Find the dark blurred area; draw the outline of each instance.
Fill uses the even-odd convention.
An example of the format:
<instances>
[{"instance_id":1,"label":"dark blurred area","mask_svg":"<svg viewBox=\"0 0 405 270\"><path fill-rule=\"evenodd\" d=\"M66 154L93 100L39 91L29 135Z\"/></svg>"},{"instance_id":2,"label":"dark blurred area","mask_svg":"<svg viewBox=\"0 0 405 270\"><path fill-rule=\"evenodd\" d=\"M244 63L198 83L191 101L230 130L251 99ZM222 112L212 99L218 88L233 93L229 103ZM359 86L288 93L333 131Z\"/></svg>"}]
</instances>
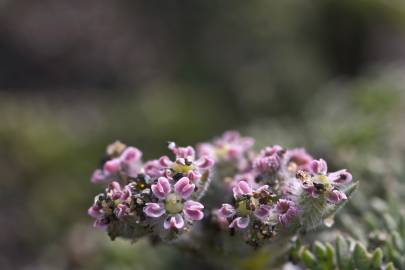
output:
<instances>
[{"instance_id":1,"label":"dark blurred area","mask_svg":"<svg viewBox=\"0 0 405 270\"><path fill-rule=\"evenodd\" d=\"M0 0L0 168L2 175L0 182L0 269L184 269L190 266L186 262L178 263L179 253L167 247L151 248L145 240L133 245L124 241L110 242L104 233L92 229L86 210L101 187L90 185L89 178L107 144L117 139L143 149L145 158L153 158L165 150L165 141L174 140L181 144L190 144L209 139L228 129L237 129L248 135L257 136L259 145L281 143L291 146L304 146L317 155L332 159L332 163L349 167L360 154L378 158L389 149L394 149L396 154L405 149L403 139L404 92L405 28L405 4L400 1L297 1L113 1L97 0L22 1ZM353 165L358 178L372 176L365 162Z\"/></svg>"}]
</instances>

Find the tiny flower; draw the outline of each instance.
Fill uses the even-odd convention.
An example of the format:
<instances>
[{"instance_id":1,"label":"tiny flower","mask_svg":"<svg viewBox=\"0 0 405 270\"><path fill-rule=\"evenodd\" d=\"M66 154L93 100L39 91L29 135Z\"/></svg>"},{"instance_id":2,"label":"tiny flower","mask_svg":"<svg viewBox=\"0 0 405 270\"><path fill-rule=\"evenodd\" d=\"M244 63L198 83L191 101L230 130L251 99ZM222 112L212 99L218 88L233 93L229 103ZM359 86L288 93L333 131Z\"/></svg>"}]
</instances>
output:
<instances>
[{"instance_id":1,"label":"tiny flower","mask_svg":"<svg viewBox=\"0 0 405 270\"><path fill-rule=\"evenodd\" d=\"M254 142L253 138L247 137L241 137L239 133L235 131L227 131L220 137L215 139L213 143L203 143L198 145L198 154L201 156L208 156L216 161L222 160L226 161L235 160L241 159L246 152L253 146Z\"/></svg>"},{"instance_id":2,"label":"tiny flower","mask_svg":"<svg viewBox=\"0 0 405 270\"><path fill-rule=\"evenodd\" d=\"M132 192L130 186L128 186L128 185L123 188L125 189L122 189L121 195L120 199L123 201L126 201L130 199L132 195Z\"/></svg>"},{"instance_id":3,"label":"tiny flower","mask_svg":"<svg viewBox=\"0 0 405 270\"><path fill-rule=\"evenodd\" d=\"M347 198L346 194L338 190L332 190L332 191L327 193L327 200L331 203L336 203L341 201L342 200L346 200Z\"/></svg>"},{"instance_id":4,"label":"tiny flower","mask_svg":"<svg viewBox=\"0 0 405 270\"><path fill-rule=\"evenodd\" d=\"M194 192L195 186L194 184L191 184L189 178L185 177L183 177L174 185L175 191L176 193L180 195L185 199L187 198Z\"/></svg>"},{"instance_id":5,"label":"tiny flower","mask_svg":"<svg viewBox=\"0 0 405 270\"><path fill-rule=\"evenodd\" d=\"M236 198L243 195L252 193L252 189L250 185L245 181L239 181L233 188L233 193L235 198Z\"/></svg>"},{"instance_id":6,"label":"tiny flower","mask_svg":"<svg viewBox=\"0 0 405 270\"><path fill-rule=\"evenodd\" d=\"M352 181L352 175L345 169L330 173L328 175L329 180L335 184L337 185L346 184Z\"/></svg>"},{"instance_id":7,"label":"tiny flower","mask_svg":"<svg viewBox=\"0 0 405 270\"><path fill-rule=\"evenodd\" d=\"M129 210L128 206L124 204L118 204L115 209L114 212L117 217L118 218L120 219L121 218L128 214L128 210Z\"/></svg>"},{"instance_id":8,"label":"tiny flower","mask_svg":"<svg viewBox=\"0 0 405 270\"><path fill-rule=\"evenodd\" d=\"M173 152L176 157L177 158L190 159L194 159L195 155L195 153L194 148L190 146L184 147L177 147L174 143L170 143L169 145L169 149Z\"/></svg>"},{"instance_id":9,"label":"tiny flower","mask_svg":"<svg viewBox=\"0 0 405 270\"><path fill-rule=\"evenodd\" d=\"M164 228L167 229L179 229L183 228L184 224L184 221L181 215L180 214L176 214L176 215L168 217L164 222Z\"/></svg>"},{"instance_id":10,"label":"tiny flower","mask_svg":"<svg viewBox=\"0 0 405 270\"><path fill-rule=\"evenodd\" d=\"M287 165L292 162L293 163L297 165L299 169L303 169L306 170L313 159L313 157L306 152L305 149L301 148L297 148L295 149L291 149L286 151L285 156L286 162L287 160Z\"/></svg>"},{"instance_id":11,"label":"tiny flower","mask_svg":"<svg viewBox=\"0 0 405 270\"><path fill-rule=\"evenodd\" d=\"M96 218L98 218L102 216L102 207L95 204L93 205L88 209L88 213L91 217Z\"/></svg>"},{"instance_id":12,"label":"tiny flower","mask_svg":"<svg viewBox=\"0 0 405 270\"><path fill-rule=\"evenodd\" d=\"M281 224L285 226L287 226L290 221L295 217L296 217L298 213L298 209L295 203L289 200L281 199L277 201L276 208L278 215L278 219Z\"/></svg>"},{"instance_id":13,"label":"tiny flower","mask_svg":"<svg viewBox=\"0 0 405 270\"><path fill-rule=\"evenodd\" d=\"M159 162L160 166L165 167L170 167L172 164L173 163L168 156L163 156L159 158Z\"/></svg>"},{"instance_id":14,"label":"tiny flower","mask_svg":"<svg viewBox=\"0 0 405 270\"><path fill-rule=\"evenodd\" d=\"M185 217L189 220L201 220L204 216L203 212L201 211L205 208L204 207L201 203L195 201L189 200L185 202L183 212Z\"/></svg>"},{"instance_id":15,"label":"tiny flower","mask_svg":"<svg viewBox=\"0 0 405 270\"><path fill-rule=\"evenodd\" d=\"M310 166L309 164L311 172L315 174L326 174L327 172L327 164L325 160L321 159L319 160L315 160L311 161Z\"/></svg>"},{"instance_id":16,"label":"tiny flower","mask_svg":"<svg viewBox=\"0 0 405 270\"><path fill-rule=\"evenodd\" d=\"M150 160L144 164L143 169L144 173L148 175L153 178L163 176L164 171L159 160Z\"/></svg>"},{"instance_id":17,"label":"tiny flower","mask_svg":"<svg viewBox=\"0 0 405 270\"><path fill-rule=\"evenodd\" d=\"M107 180L106 176L101 169L96 169L93 173L91 177L91 182L94 183L102 183L106 181Z\"/></svg>"},{"instance_id":18,"label":"tiny flower","mask_svg":"<svg viewBox=\"0 0 405 270\"><path fill-rule=\"evenodd\" d=\"M121 160L118 158L107 161L104 165L103 168L103 169L105 172L110 174L118 172L121 168Z\"/></svg>"},{"instance_id":19,"label":"tiny flower","mask_svg":"<svg viewBox=\"0 0 405 270\"><path fill-rule=\"evenodd\" d=\"M120 157L120 160L123 162L128 164L139 161L140 160L142 156L142 152L138 149L134 147L130 147L126 148Z\"/></svg>"},{"instance_id":20,"label":"tiny flower","mask_svg":"<svg viewBox=\"0 0 405 270\"><path fill-rule=\"evenodd\" d=\"M146 203L146 205L143 210L146 215L150 217L156 218L162 216L165 212L164 206L162 204L154 203Z\"/></svg>"},{"instance_id":21,"label":"tiny flower","mask_svg":"<svg viewBox=\"0 0 405 270\"><path fill-rule=\"evenodd\" d=\"M271 211L271 207L267 205L261 205L256 209L254 213L256 217L260 219L264 219L268 217L270 215Z\"/></svg>"},{"instance_id":22,"label":"tiny flower","mask_svg":"<svg viewBox=\"0 0 405 270\"><path fill-rule=\"evenodd\" d=\"M246 217L238 217L233 220L229 226L229 228L236 228L243 229L247 228L250 222L250 220L249 216L244 216Z\"/></svg>"},{"instance_id":23,"label":"tiny flower","mask_svg":"<svg viewBox=\"0 0 405 270\"><path fill-rule=\"evenodd\" d=\"M122 194L122 191L119 183L115 181L113 181L113 182L109 184L106 190L108 195L114 200L121 198Z\"/></svg>"},{"instance_id":24,"label":"tiny flower","mask_svg":"<svg viewBox=\"0 0 405 270\"><path fill-rule=\"evenodd\" d=\"M157 184L153 184L151 187L151 189L154 195L160 199L164 199L169 193L171 190L170 184L168 179L164 177L160 177L158 180Z\"/></svg>"},{"instance_id":25,"label":"tiny flower","mask_svg":"<svg viewBox=\"0 0 405 270\"><path fill-rule=\"evenodd\" d=\"M222 204L222 206L218 211L218 215L219 215L224 218L229 218L233 217L236 213L236 211L234 207L232 205L228 204Z\"/></svg>"},{"instance_id":26,"label":"tiny flower","mask_svg":"<svg viewBox=\"0 0 405 270\"><path fill-rule=\"evenodd\" d=\"M198 160L195 162L197 167L201 169L207 169L213 166L214 164L214 160L213 160L206 156L204 156L202 157Z\"/></svg>"}]
</instances>

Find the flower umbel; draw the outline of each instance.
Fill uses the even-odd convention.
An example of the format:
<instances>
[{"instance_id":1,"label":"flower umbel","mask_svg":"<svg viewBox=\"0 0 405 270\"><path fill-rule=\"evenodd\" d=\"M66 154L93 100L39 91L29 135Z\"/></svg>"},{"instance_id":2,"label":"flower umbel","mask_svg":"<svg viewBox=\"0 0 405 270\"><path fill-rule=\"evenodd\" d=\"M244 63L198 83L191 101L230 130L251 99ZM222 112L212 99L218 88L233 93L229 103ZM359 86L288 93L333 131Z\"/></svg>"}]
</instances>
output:
<instances>
[{"instance_id":1,"label":"flower umbel","mask_svg":"<svg viewBox=\"0 0 405 270\"><path fill-rule=\"evenodd\" d=\"M101 183L106 185L105 191L97 196L87 213L95 219L94 226L106 229L111 238L121 237L133 240L146 236L156 241L172 241L182 237L190 239L196 234L203 240L206 233L229 231L230 236L241 235L245 242L255 247L270 243L276 238L289 238L298 232L318 226L323 218L331 216L344 201L349 199L347 192L353 177L347 170L343 169L329 173L327 163L322 159L316 160L302 148L286 149L278 145L265 147L257 153L252 150L254 139L247 137L242 137L238 132L230 131L210 143L199 144L197 153L192 146L180 147L171 141L168 145L172 157L165 155L145 162L141 160L143 154L136 148L117 142L107 146L106 155L101 167L95 170L91 179L92 183ZM208 189L208 195L204 197Z\"/></svg>"}]
</instances>

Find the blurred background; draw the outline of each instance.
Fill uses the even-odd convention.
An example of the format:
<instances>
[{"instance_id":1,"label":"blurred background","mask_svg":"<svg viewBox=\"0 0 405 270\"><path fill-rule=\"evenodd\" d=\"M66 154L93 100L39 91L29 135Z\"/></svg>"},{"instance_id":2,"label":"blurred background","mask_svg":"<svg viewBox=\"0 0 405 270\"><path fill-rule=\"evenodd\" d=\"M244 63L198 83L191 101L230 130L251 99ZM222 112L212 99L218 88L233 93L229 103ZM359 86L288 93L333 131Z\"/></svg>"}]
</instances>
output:
<instances>
[{"instance_id":1,"label":"blurred background","mask_svg":"<svg viewBox=\"0 0 405 270\"><path fill-rule=\"evenodd\" d=\"M332 168L347 167L361 183L361 191L357 196L358 205L365 204L364 198L371 196L388 199L405 195L398 187L402 185L405 145L405 3L401 1L368 0L316 1L116 1L95 0L23 1L0 0L0 269L186 269L189 265L178 252L167 247L152 248L145 240L135 244L118 240L111 242L105 233L92 229L92 220L85 212L102 187L91 185L89 178L108 144L117 139L140 148L146 158L154 158L165 151L166 141L173 140L183 145L210 139L228 129L236 129L257 139L257 146L280 144L290 147L304 146L315 156L330 160Z\"/></svg>"}]
</instances>

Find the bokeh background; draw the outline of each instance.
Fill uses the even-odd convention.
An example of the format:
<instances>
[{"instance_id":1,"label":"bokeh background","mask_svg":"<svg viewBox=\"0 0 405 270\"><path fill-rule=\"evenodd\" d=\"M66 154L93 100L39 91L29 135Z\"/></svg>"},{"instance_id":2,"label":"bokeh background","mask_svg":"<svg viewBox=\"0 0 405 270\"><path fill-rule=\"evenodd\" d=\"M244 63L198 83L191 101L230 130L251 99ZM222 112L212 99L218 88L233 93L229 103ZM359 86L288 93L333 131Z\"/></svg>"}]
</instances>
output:
<instances>
[{"instance_id":1,"label":"bokeh background","mask_svg":"<svg viewBox=\"0 0 405 270\"><path fill-rule=\"evenodd\" d=\"M117 139L143 149L145 158L154 158L164 151L168 140L174 140L183 145L209 139L229 129L235 129L257 138L257 145L280 144L290 147L304 146L317 157L323 157L331 161L331 167L349 167L361 184L361 190L346 213L367 202L363 199L372 196L388 199L405 195L399 188L403 172L405 145L405 5L403 1L366 0L320 1L124 1L90 0L26 1L0 0L0 269L186 269L191 265L179 252L166 246L152 248L145 240L135 244L118 240L111 242L106 234L91 227L92 219L85 213L101 187L90 184L89 177L103 153L107 144ZM204 261L193 265L194 269L203 269Z\"/></svg>"}]
</instances>

